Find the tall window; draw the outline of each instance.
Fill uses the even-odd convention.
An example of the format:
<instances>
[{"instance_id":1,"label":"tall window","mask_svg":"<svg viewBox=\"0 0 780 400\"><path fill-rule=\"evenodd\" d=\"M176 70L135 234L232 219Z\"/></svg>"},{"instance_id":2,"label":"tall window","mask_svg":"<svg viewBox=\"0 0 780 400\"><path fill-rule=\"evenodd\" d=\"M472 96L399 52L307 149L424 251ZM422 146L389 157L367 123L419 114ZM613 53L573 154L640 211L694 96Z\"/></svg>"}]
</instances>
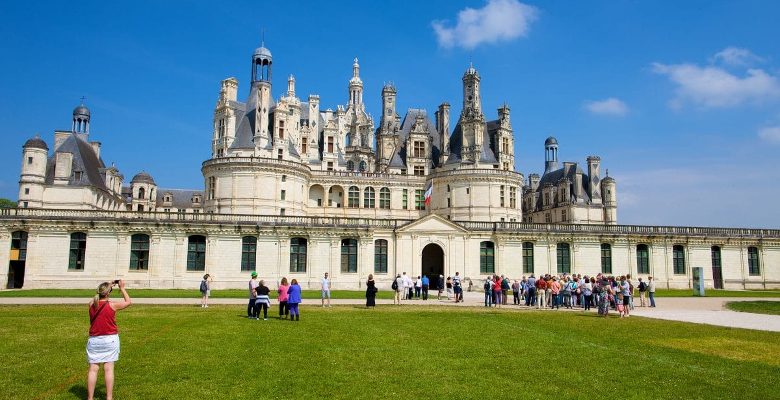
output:
<instances>
[{"instance_id":1,"label":"tall window","mask_svg":"<svg viewBox=\"0 0 780 400\"><path fill-rule=\"evenodd\" d=\"M570 273L571 271L570 244L566 243L557 243L557 265L558 273Z\"/></svg>"},{"instance_id":2,"label":"tall window","mask_svg":"<svg viewBox=\"0 0 780 400\"><path fill-rule=\"evenodd\" d=\"M761 274L760 269L759 256L757 247L748 247L748 257L749 275L754 276Z\"/></svg>"},{"instance_id":3,"label":"tall window","mask_svg":"<svg viewBox=\"0 0 780 400\"><path fill-rule=\"evenodd\" d=\"M523 242L523 273L534 273L534 243L530 242Z\"/></svg>"},{"instance_id":4,"label":"tall window","mask_svg":"<svg viewBox=\"0 0 780 400\"><path fill-rule=\"evenodd\" d=\"M504 207L505 205L505 187L504 185L500 185L500 207Z\"/></svg>"},{"instance_id":5,"label":"tall window","mask_svg":"<svg viewBox=\"0 0 780 400\"><path fill-rule=\"evenodd\" d=\"M357 272L357 240L353 239L343 239L341 242L341 271L353 273Z\"/></svg>"},{"instance_id":6,"label":"tall window","mask_svg":"<svg viewBox=\"0 0 780 400\"><path fill-rule=\"evenodd\" d=\"M129 270L148 270L149 250L149 236L145 234L135 234L131 236L131 249Z\"/></svg>"},{"instance_id":7,"label":"tall window","mask_svg":"<svg viewBox=\"0 0 780 400\"><path fill-rule=\"evenodd\" d=\"M493 242L488 241L484 241L480 243L480 274L490 274L495 273L495 246Z\"/></svg>"},{"instance_id":8,"label":"tall window","mask_svg":"<svg viewBox=\"0 0 780 400\"><path fill-rule=\"evenodd\" d=\"M350 171L354 171L355 167L354 161L350 160L347 163L347 170Z\"/></svg>"},{"instance_id":9,"label":"tall window","mask_svg":"<svg viewBox=\"0 0 780 400\"><path fill-rule=\"evenodd\" d=\"M241 269L241 271L256 271L257 238L253 236L243 236L242 239Z\"/></svg>"},{"instance_id":10,"label":"tall window","mask_svg":"<svg viewBox=\"0 0 780 400\"><path fill-rule=\"evenodd\" d=\"M24 231L16 231L12 233L11 248L12 253L11 260L17 261L22 261L26 260L27 243L28 237L28 233Z\"/></svg>"},{"instance_id":11,"label":"tall window","mask_svg":"<svg viewBox=\"0 0 780 400\"><path fill-rule=\"evenodd\" d=\"M502 138L502 151L504 154L508 154L509 152L509 142L508 138Z\"/></svg>"},{"instance_id":12,"label":"tall window","mask_svg":"<svg viewBox=\"0 0 780 400\"><path fill-rule=\"evenodd\" d=\"M386 209L390 209L390 190L387 188L382 188L380 191L379 208Z\"/></svg>"},{"instance_id":13,"label":"tall window","mask_svg":"<svg viewBox=\"0 0 780 400\"><path fill-rule=\"evenodd\" d=\"M144 199L145 193L145 189L142 187L140 187L138 191L138 198L140 199Z\"/></svg>"},{"instance_id":14,"label":"tall window","mask_svg":"<svg viewBox=\"0 0 780 400\"><path fill-rule=\"evenodd\" d=\"M601 273L612 274L612 261L611 248L610 244L604 243L601 246Z\"/></svg>"},{"instance_id":15,"label":"tall window","mask_svg":"<svg viewBox=\"0 0 780 400\"><path fill-rule=\"evenodd\" d=\"M517 204L517 192L516 188L510 186L509 190L510 198L510 208L515 209Z\"/></svg>"},{"instance_id":16,"label":"tall window","mask_svg":"<svg viewBox=\"0 0 780 400\"><path fill-rule=\"evenodd\" d=\"M206 240L206 237L199 235L193 235L188 238L187 271L205 271Z\"/></svg>"},{"instance_id":17,"label":"tall window","mask_svg":"<svg viewBox=\"0 0 780 400\"><path fill-rule=\"evenodd\" d=\"M290 241L290 272L299 273L305 273L307 266L307 240L304 238L292 238Z\"/></svg>"},{"instance_id":18,"label":"tall window","mask_svg":"<svg viewBox=\"0 0 780 400\"><path fill-rule=\"evenodd\" d=\"M721 263L721 250L719 246L712 246L711 249L711 253L712 267L715 268L721 268L722 264Z\"/></svg>"},{"instance_id":19,"label":"tall window","mask_svg":"<svg viewBox=\"0 0 780 400\"><path fill-rule=\"evenodd\" d=\"M424 158L425 156L425 143L422 141L415 141L414 144L414 157L420 158Z\"/></svg>"},{"instance_id":20,"label":"tall window","mask_svg":"<svg viewBox=\"0 0 780 400\"><path fill-rule=\"evenodd\" d=\"M359 206L359 188L355 186L351 186L348 190L348 207L351 208L358 208Z\"/></svg>"},{"instance_id":21,"label":"tall window","mask_svg":"<svg viewBox=\"0 0 780 400\"><path fill-rule=\"evenodd\" d=\"M308 144L307 137L303 137L302 140L302 154L304 154L305 155L308 151Z\"/></svg>"},{"instance_id":22,"label":"tall window","mask_svg":"<svg viewBox=\"0 0 780 400\"><path fill-rule=\"evenodd\" d=\"M328 153L333 153L334 149L334 139L331 135L331 137L328 137L327 150Z\"/></svg>"},{"instance_id":23,"label":"tall window","mask_svg":"<svg viewBox=\"0 0 780 400\"><path fill-rule=\"evenodd\" d=\"M208 193L209 199L215 199L215 194L216 178L214 177L209 177L208 182Z\"/></svg>"},{"instance_id":24,"label":"tall window","mask_svg":"<svg viewBox=\"0 0 780 400\"><path fill-rule=\"evenodd\" d=\"M388 244L387 240L379 239L375 240L374 257L374 269L375 273L387 273L387 264Z\"/></svg>"},{"instance_id":25,"label":"tall window","mask_svg":"<svg viewBox=\"0 0 780 400\"><path fill-rule=\"evenodd\" d=\"M415 209L418 210L422 210L425 208L424 199L424 191L422 190L415 190Z\"/></svg>"},{"instance_id":26,"label":"tall window","mask_svg":"<svg viewBox=\"0 0 780 400\"><path fill-rule=\"evenodd\" d=\"M68 270L83 270L84 268L86 244L87 234L82 232L75 232L70 235L70 242L69 263Z\"/></svg>"},{"instance_id":27,"label":"tall window","mask_svg":"<svg viewBox=\"0 0 780 400\"><path fill-rule=\"evenodd\" d=\"M408 209L408 191L407 189L403 189L402 196L402 208L404 209Z\"/></svg>"},{"instance_id":28,"label":"tall window","mask_svg":"<svg viewBox=\"0 0 780 400\"><path fill-rule=\"evenodd\" d=\"M636 249L637 255L637 274L650 274L649 261L649 250L647 244L639 244Z\"/></svg>"},{"instance_id":29,"label":"tall window","mask_svg":"<svg viewBox=\"0 0 780 400\"><path fill-rule=\"evenodd\" d=\"M673 248L673 268L674 274L686 274L685 258L684 251L684 247L680 245L674 245Z\"/></svg>"},{"instance_id":30,"label":"tall window","mask_svg":"<svg viewBox=\"0 0 780 400\"><path fill-rule=\"evenodd\" d=\"M364 189L364 208L375 208L375 189L372 187L368 187Z\"/></svg>"}]
</instances>

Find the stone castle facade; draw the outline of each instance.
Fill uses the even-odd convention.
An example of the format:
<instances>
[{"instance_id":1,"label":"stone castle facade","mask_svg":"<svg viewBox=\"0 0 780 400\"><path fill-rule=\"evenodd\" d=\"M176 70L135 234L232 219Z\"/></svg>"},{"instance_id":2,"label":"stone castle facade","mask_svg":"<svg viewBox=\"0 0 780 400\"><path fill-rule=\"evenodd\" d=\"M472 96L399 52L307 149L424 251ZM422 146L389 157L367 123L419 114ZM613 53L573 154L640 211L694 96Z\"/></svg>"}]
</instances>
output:
<instances>
[{"instance_id":1,"label":"stone castle facade","mask_svg":"<svg viewBox=\"0 0 780 400\"><path fill-rule=\"evenodd\" d=\"M530 174L527 182L515 169L515 136L507 104L498 109L496 120L487 120L482 107L479 72L471 66L463 73L462 107L452 127L449 103L441 103L431 117L424 109L409 109L401 117L396 108L397 90L391 83L382 87L382 114L377 124L365 108L359 61L353 61L347 104L321 110L319 95L298 98L293 75L287 79L287 90L278 100L272 97L273 57L263 45L252 54L249 93L244 102L238 101L238 79L223 79L214 112L210 159L203 162L204 191L158 187L150 174L141 171L126 185L117 167L103 164L100 143L90 139L91 112L82 104L74 110L71 130L55 131L51 155L47 143L37 136L24 143L19 189L19 208L0 213L0 259L9 259L9 267L0 276L11 287L93 287L97 282L118 276L144 287L194 288L205 271L216 276L216 287L242 287L250 270L272 281L288 276L315 287L323 272L330 272L335 288L359 288L370 272L387 286L396 273L452 275L457 271L475 281L492 272L516 278L533 273L652 274L662 286L689 287L692 281L691 266L705 266L706 285L717 287L775 287L780 285L780 233L776 230L623 226L617 224L616 181L608 175L601 180L599 156L588 156L585 171L572 161L558 165L558 142L552 136L545 141L545 174Z\"/></svg>"}]
</instances>

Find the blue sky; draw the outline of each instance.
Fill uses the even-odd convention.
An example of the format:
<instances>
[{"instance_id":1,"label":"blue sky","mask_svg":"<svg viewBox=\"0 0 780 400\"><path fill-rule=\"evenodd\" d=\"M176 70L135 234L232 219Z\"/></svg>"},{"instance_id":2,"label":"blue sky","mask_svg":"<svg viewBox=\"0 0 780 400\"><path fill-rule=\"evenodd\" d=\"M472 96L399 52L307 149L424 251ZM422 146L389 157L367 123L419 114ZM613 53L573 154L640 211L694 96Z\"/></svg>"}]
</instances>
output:
<instances>
[{"instance_id":1,"label":"blue sky","mask_svg":"<svg viewBox=\"0 0 780 400\"><path fill-rule=\"evenodd\" d=\"M345 104L353 57L359 57L368 111L378 118L382 83L393 80L398 90L399 111L411 107L432 110L443 101L451 102L455 117L461 112L461 76L471 61L482 76L483 105L490 120L504 101L510 105L516 140L516 168L524 174L543 171L543 139L551 135L558 137L560 159L584 163L587 155L596 154L618 183L620 224L779 227L780 169L780 25L776 24L780 3L769 1L620 1L520 2L513 0L474 1L332 2L3 2L0 6L0 123L6 143L0 150L0 197L16 199L22 143L37 133L51 144L54 129L70 128L71 112L83 95L92 112L92 140L102 141L104 162L115 163L127 180L142 169L150 173L161 187L203 189L200 163L210 156L212 114L221 79L234 75L239 81L240 98L246 97L251 55L265 29L265 44L274 54L274 97L286 92L286 76L295 74L297 95L319 94L324 108Z\"/></svg>"}]
</instances>

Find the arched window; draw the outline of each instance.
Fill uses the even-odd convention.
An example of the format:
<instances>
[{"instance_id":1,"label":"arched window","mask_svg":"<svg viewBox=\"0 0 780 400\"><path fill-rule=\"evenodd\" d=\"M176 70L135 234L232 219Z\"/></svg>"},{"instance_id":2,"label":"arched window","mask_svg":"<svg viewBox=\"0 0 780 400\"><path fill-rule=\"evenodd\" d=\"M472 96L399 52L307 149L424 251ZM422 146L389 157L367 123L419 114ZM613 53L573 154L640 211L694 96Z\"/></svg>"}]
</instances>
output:
<instances>
[{"instance_id":1,"label":"arched window","mask_svg":"<svg viewBox=\"0 0 780 400\"><path fill-rule=\"evenodd\" d=\"M25 261L26 257L28 234L26 231L16 231L12 233L11 240L11 254L10 261Z\"/></svg>"},{"instance_id":2,"label":"arched window","mask_svg":"<svg viewBox=\"0 0 780 400\"><path fill-rule=\"evenodd\" d=\"M364 208L375 208L375 189L372 187L366 187L364 190Z\"/></svg>"},{"instance_id":3,"label":"arched window","mask_svg":"<svg viewBox=\"0 0 780 400\"><path fill-rule=\"evenodd\" d=\"M145 234L135 234L131 236L131 249L129 270L148 270L149 252L149 236Z\"/></svg>"},{"instance_id":4,"label":"arched window","mask_svg":"<svg viewBox=\"0 0 780 400\"><path fill-rule=\"evenodd\" d=\"M341 272L353 273L357 272L357 240L353 239L343 239L341 242Z\"/></svg>"},{"instance_id":5,"label":"arched window","mask_svg":"<svg viewBox=\"0 0 780 400\"><path fill-rule=\"evenodd\" d=\"M530 242L523 242L523 273L534 273L534 243Z\"/></svg>"},{"instance_id":6,"label":"arched window","mask_svg":"<svg viewBox=\"0 0 780 400\"><path fill-rule=\"evenodd\" d=\"M359 206L359 188L355 186L351 186L348 191L348 205L346 205L350 208L358 208Z\"/></svg>"},{"instance_id":7,"label":"arched window","mask_svg":"<svg viewBox=\"0 0 780 400\"><path fill-rule=\"evenodd\" d=\"M390 192L389 188L384 188L380 189L380 191L379 208L384 209L390 209Z\"/></svg>"},{"instance_id":8,"label":"arched window","mask_svg":"<svg viewBox=\"0 0 780 400\"><path fill-rule=\"evenodd\" d=\"M240 271L256 271L257 238L253 236L242 236L242 243L241 264Z\"/></svg>"},{"instance_id":9,"label":"arched window","mask_svg":"<svg viewBox=\"0 0 780 400\"><path fill-rule=\"evenodd\" d=\"M684 247L681 245L673 245L673 268L674 274L682 275L686 274Z\"/></svg>"},{"instance_id":10,"label":"arched window","mask_svg":"<svg viewBox=\"0 0 780 400\"><path fill-rule=\"evenodd\" d=\"M80 232L75 232L70 235L70 244L69 261L68 270L83 270L85 267L85 259L86 241L87 237L86 233Z\"/></svg>"},{"instance_id":11,"label":"arched window","mask_svg":"<svg viewBox=\"0 0 780 400\"><path fill-rule=\"evenodd\" d=\"M761 274L760 267L758 247L748 247L748 257L749 275L756 276Z\"/></svg>"},{"instance_id":12,"label":"arched window","mask_svg":"<svg viewBox=\"0 0 780 400\"><path fill-rule=\"evenodd\" d=\"M374 273L387 273L387 265L388 244L387 240L379 239L375 241L374 256Z\"/></svg>"},{"instance_id":13,"label":"arched window","mask_svg":"<svg viewBox=\"0 0 780 400\"><path fill-rule=\"evenodd\" d=\"M140 187L138 191L138 198L140 199L144 199L145 193L145 189L142 187Z\"/></svg>"},{"instance_id":14,"label":"arched window","mask_svg":"<svg viewBox=\"0 0 780 400\"><path fill-rule=\"evenodd\" d=\"M570 244L566 243L557 243L557 267L558 273L570 273L571 271Z\"/></svg>"},{"instance_id":15,"label":"arched window","mask_svg":"<svg viewBox=\"0 0 780 400\"><path fill-rule=\"evenodd\" d=\"M347 170L350 171L354 171L355 167L354 161L350 160L347 163Z\"/></svg>"},{"instance_id":16,"label":"arched window","mask_svg":"<svg viewBox=\"0 0 780 400\"><path fill-rule=\"evenodd\" d=\"M367 168L367 165L365 161L360 161L359 166L359 171L361 172L365 172Z\"/></svg>"},{"instance_id":17,"label":"arched window","mask_svg":"<svg viewBox=\"0 0 780 400\"><path fill-rule=\"evenodd\" d=\"M489 241L484 241L480 243L480 274L490 274L495 273L495 259L494 255L495 251L495 246L493 242Z\"/></svg>"},{"instance_id":18,"label":"arched window","mask_svg":"<svg viewBox=\"0 0 780 400\"><path fill-rule=\"evenodd\" d=\"M297 273L305 273L307 266L307 240L304 238L292 238L290 241L290 272Z\"/></svg>"},{"instance_id":19,"label":"arched window","mask_svg":"<svg viewBox=\"0 0 780 400\"><path fill-rule=\"evenodd\" d=\"M612 259L611 248L610 244L604 243L601 246L601 272L607 274L612 274Z\"/></svg>"},{"instance_id":20,"label":"arched window","mask_svg":"<svg viewBox=\"0 0 780 400\"><path fill-rule=\"evenodd\" d=\"M206 237L199 235L193 235L188 237L187 269L189 271L205 271L206 242Z\"/></svg>"},{"instance_id":21,"label":"arched window","mask_svg":"<svg viewBox=\"0 0 780 400\"><path fill-rule=\"evenodd\" d=\"M648 245L644 244L640 244L636 246L637 258L637 274L650 274L649 261L649 250Z\"/></svg>"}]
</instances>

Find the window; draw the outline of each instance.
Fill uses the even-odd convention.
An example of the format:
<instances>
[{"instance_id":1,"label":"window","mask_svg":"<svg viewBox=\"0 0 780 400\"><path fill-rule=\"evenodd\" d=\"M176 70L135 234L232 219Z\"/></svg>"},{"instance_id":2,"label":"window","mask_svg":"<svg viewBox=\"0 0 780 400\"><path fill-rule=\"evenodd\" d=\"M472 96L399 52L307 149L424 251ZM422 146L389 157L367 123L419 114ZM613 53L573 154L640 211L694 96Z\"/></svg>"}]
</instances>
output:
<instances>
[{"instance_id":1,"label":"window","mask_svg":"<svg viewBox=\"0 0 780 400\"><path fill-rule=\"evenodd\" d=\"M284 139L284 121L279 121L279 135L280 139Z\"/></svg>"},{"instance_id":2,"label":"window","mask_svg":"<svg viewBox=\"0 0 780 400\"><path fill-rule=\"evenodd\" d=\"M240 271L255 271L256 267L256 257L257 241L256 237L250 236L243 236L242 239L242 245L241 264Z\"/></svg>"},{"instance_id":3,"label":"window","mask_svg":"<svg viewBox=\"0 0 780 400\"><path fill-rule=\"evenodd\" d=\"M534 273L534 243L530 242L523 242L523 273Z\"/></svg>"},{"instance_id":4,"label":"window","mask_svg":"<svg viewBox=\"0 0 780 400\"><path fill-rule=\"evenodd\" d=\"M375 189L372 187L368 187L364 189L364 208L375 208Z\"/></svg>"},{"instance_id":5,"label":"window","mask_svg":"<svg viewBox=\"0 0 780 400\"><path fill-rule=\"evenodd\" d=\"M87 235L82 232L75 232L70 235L70 244L69 261L68 270L84 270L86 243Z\"/></svg>"},{"instance_id":6,"label":"window","mask_svg":"<svg viewBox=\"0 0 780 400\"><path fill-rule=\"evenodd\" d=\"M480 274L491 274L495 272L495 261L494 257L495 249L494 243L489 241L484 241L480 243Z\"/></svg>"},{"instance_id":7,"label":"window","mask_svg":"<svg viewBox=\"0 0 780 400\"><path fill-rule=\"evenodd\" d=\"M470 189L468 186L466 189L466 194L470 194Z\"/></svg>"},{"instance_id":8,"label":"window","mask_svg":"<svg viewBox=\"0 0 780 400\"><path fill-rule=\"evenodd\" d=\"M548 213L545 213L545 223L551 223L551 215L548 211Z\"/></svg>"},{"instance_id":9,"label":"window","mask_svg":"<svg viewBox=\"0 0 780 400\"><path fill-rule=\"evenodd\" d=\"M286 198L286 190L281 190L280 196L280 200L285 200Z\"/></svg>"},{"instance_id":10,"label":"window","mask_svg":"<svg viewBox=\"0 0 780 400\"><path fill-rule=\"evenodd\" d=\"M356 273L357 271L357 240L353 239L343 239L341 242L341 272Z\"/></svg>"},{"instance_id":11,"label":"window","mask_svg":"<svg viewBox=\"0 0 780 400\"><path fill-rule=\"evenodd\" d=\"M205 271L206 240L206 237L199 235L193 235L188 238L187 270L188 271Z\"/></svg>"},{"instance_id":12,"label":"window","mask_svg":"<svg viewBox=\"0 0 780 400\"><path fill-rule=\"evenodd\" d=\"M360 161L359 166L359 172L365 172L367 168L367 163L364 161Z\"/></svg>"},{"instance_id":13,"label":"window","mask_svg":"<svg viewBox=\"0 0 780 400\"><path fill-rule=\"evenodd\" d=\"M286 210L285 208L281 208L280 211L280 216L282 216L286 215Z\"/></svg>"},{"instance_id":14,"label":"window","mask_svg":"<svg viewBox=\"0 0 780 400\"><path fill-rule=\"evenodd\" d=\"M680 245L674 245L673 248L673 266L674 274L686 274L684 247Z\"/></svg>"},{"instance_id":15,"label":"window","mask_svg":"<svg viewBox=\"0 0 780 400\"><path fill-rule=\"evenodd\" d=\"M303 238L292 238L290 241L290 272L297 273L305 273L307 266L307 239Z\"/></svg>"},{"instance_id":16,"label":"window","mask_svg":"<svg viewBox=\"0 0 780 400\"><path fill-rule=\"evenodd\" d=\"M387 264L388 244L387 240L379 239L375 240L374 257L374 269L375 273L387 273Z\"/></svg>"},{"instance_id":17,"label":"window","mask_svg":"<svg viewBox=\"0 0 780 400\"><path fill-rule=\"evenodd\" d=\"M138 191L138 198L140 199L144 199L145 193L145 189L142 187L140 187Z\"/></svg>"},{"instance_id":18,"label":"window","mask_svg":"<svg viewBox=\"0 0 780 400\"><path fill-rule=\"evenodd\" d=\"M137 207L137 211L142 212L144 211L144 206L142 205L138 205Z\"/></svg>"},{"instance_id":19,"label":"window","mask_svg":"<svg viewBox=\"0 0 780 400\"><path fill-rule=\"evenodd\" d=\"M505 201L505 187L504 185L500 185L500 207L504 207Z\"/></svg>"},{"instance_id":20,"label":"window","mask_svg":"<svg viewBox=\"0 0 780 400\"><path fill-rule=\"evenodd\" d=\"M129 270L148 270L149 252L149 236L145 234L135 234L131 236L131 249Z\"/></svg>"},{"instance_id":21,"label":"window","mask_svg":"<svg viewBox=\"0 0 780 400\"><path fill-rule=\"evenodd\" d=\"M286 182L286 175L282 175L281 178L281 182Z\"/></svg>"},{"instance_id":22,"label":"window","mask_svg":"<svg viewBox=\"0 0 780 400\"><path fill-rule=\"evenodd\" d=\"M302 154L304 154L305 155L308 151L307 138L305 137L303 137L302 142Z\"/></svg>"},{"instance_id":23,"label":"window","mask_svg":"<svg viewBox=\"0 0 780 400\"><path fill-rule=\"evenodd\" d=\"M558 243L557 248L557 263L558 273L570 273L571 271L570 244L566 243Z\"/></svg>"},{"instance_id":24,"label":"window","mask_svg":"<svg viewBox=\"0 0 780 400\"><path fill-rule=\"evenodd\" d=\"M414 176L424 176L425 174L424 166L414 166L414 168L413 172Z\"/></svg>"},{"instance_id":25,"label":"window","mask_svg":"<svg viewBox=\"0 0 780 400\"><path fill-rule=\"evenodd\" d=\"M212 200L215 199L215 195L216 177L209 177L208 182L208 198ZM164 201L169 202L170 198L168 196L164 196Z\"/></svg>"},{"instance_id":26,"label":"window","mask_svg":"<svg viewBox=\"0 0 780 400\"><path fill-rule=\"evenodd\" d=\"M390 209L390 190L387 188L382 188L380 191L379 208L386 209Z\"/></svg>"},{"instance_id":27,"label":"window","mask_svg":"<svg viewBox=\"0 0 780 400\"><path fill-rule=\"evenodd\" d=\"M425 209L424 198L424 191L422 190L415 190L415 209L417 210L421 210Z\"/></svg>"},{"instance_id":28,"label":"window","mask_svg":"<svg viewBox=\"0 0 780 400\"><path fill-rule=\"evenodd\" d=\"M515 209L517 204L516 198L517 192L515 188L514 187L510 187L509 191L510 197L510 208Z\"/></svg>"},{"instance_id":29,"label":"window","mask_svg":"<svg viewBox=\"0 0 780 400\"><path fill-rule=\"evenodd\" d=\"M27 159L27 163L30 164L34 163L33 162L33 157L28 157Z\"/></svg>"},{"instance_id":30,"label":"window","mask_svg":"<svg viewBox=\"0 0 780 400\"><path fill-rule=\"evenodd\" d=\"M348 207L351 208L358 208L359 206L359 188L355 186L351 186L349 189L348 194Z\"/></svg>"},{"instance_id":31,"label":"window","mask_svg":"<svg viewBox=\"0 0 780 400\"><path fill-rule=\"evenodd\" d=\"M611 248L610 244L603 243L601 246L601 272L607 274L612 274L612 261Z\"/></svg>"},{"instance_id":32,"label":"window","mask_svg":"<svg viewBox=\"0 0 780 400\"><path fill-rule=\"evenodd\" d=\"M567 222L567 211L565 210L561 210L561 222Z\"/></svg>"},{"instance_id":33,"label":"window","mask_svg":"<svg viewBox=\"0 0 780 400\"><path fill-rule=\"evenodd\" d=\"M12 254L10 258L13 261L22 261L26 260L26 253L27 247L28 233L24 231L16 231L12 233L11 242L11 252Z\"/></svg>"},{"instance_id":34,"label":"window","mask_svg":"<svg viewBox=\"0 0 780 400\"><path fill-rule=\"evenodd\" d=\"M278 149L278 160L283 160L283 149Z\"/></svg>"},{"instance_id":35,"label":"window","mask_svg":"<svg viewBox=\"0 0 780 400\"><path fill-rule=\"evenodd\" d=\"M329 153L333 153L334 149L334 138L332 137L328 137L327 152Z\"/></svg>"},{"instance_id":36,"label":"window","mask_svg":"<svg viewBox=\"0 0 780 400\"><path fill-rule=\"evenodd\" d=\"M760 269L759 256L757 247L748 247L748 257L749 275L754 276L760 275L761 273Z\"/></svg>"},{"instance_id":37,"label":"window","mask_svg":"<svg viewBox=\"0 0 780 400\"><path fill-rule=\"evenodd\" d=\"M328 162L327 165L327 171L333 171L333 162Z\"/></svg>"},{"instance_id":38,"label":"window","mask_svg":"<svg viewBox=\"0 0 780 400\"><path fill-rule=\"evenodd\" d=\"M407 189L403 189L402 196L402 207L403 209L407 209L408 207L408 191Z\"/></svg>"},{"instance_id":39,"label":"window","mask_svg":"<svg viewBox=\"0 0 780 400\"><path fill-rule=\"evenodd\" d=\"M29 188L25 188L24 191L24 192L27 196L30 192Z\"/></svg>"},{"instance_id":40,"label":"window","mask_svg":"<svg viewBox=\"0 0 780 400\"><path fill-rule=\"evenodd\" d=\"M650 274L649 261L649 250L647 244L639 244L636 249L637 255L637 274Z\"/></svg>"},{"instance_id":41,"label":"window","mask_svg":"<svg viewBox=\"0 0 780 400\"><path fill-rule=\"evenodd\" d=\"M423 158L425 157L425 142L421 141L415 141L413 147L413 151L414 157Z\"/></svg>"},{"instance_id":42,"label":"window","mask_svg":"<svg viewBox=\"0 0 780 400\"><path fill-rule=\"evenodd\" d=\"M506 154L507 153L509 153L509 142L508 138L502 138L502 152Z\"/></svg>"},{"instance_id":43,"label":"window","mask_svg":"<svg viewBox=\"0 0 780 400\"><path fill-rule=\"evenodd\" d=\"M354 161L350 160L347 162L347 167L346 167L348 171L354 171L355 167Z\"/></svg>"}]
</instances>

